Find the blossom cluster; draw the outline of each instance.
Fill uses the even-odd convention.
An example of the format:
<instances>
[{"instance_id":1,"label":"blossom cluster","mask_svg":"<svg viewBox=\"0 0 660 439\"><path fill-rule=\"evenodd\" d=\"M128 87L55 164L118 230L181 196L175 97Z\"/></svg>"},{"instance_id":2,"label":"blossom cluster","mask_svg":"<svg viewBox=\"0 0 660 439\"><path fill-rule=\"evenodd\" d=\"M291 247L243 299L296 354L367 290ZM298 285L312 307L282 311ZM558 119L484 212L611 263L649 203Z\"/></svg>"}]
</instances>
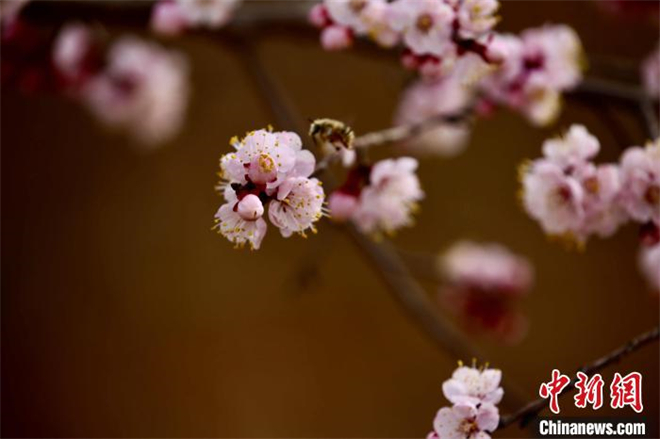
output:
<instances>
[{"instance_id":1,"label":"blossom cluster","mask_svg":"<svg viewBox=\"0 0 660 439\"><path fill-rule=\"evenodd\" d=\"M263 217L267 207L270 223L278 228L284 237L290 237L294 232L304 236L307 230L316 231L314 224L323 216L325 195L320 181L310 177L315 170L316 160L310 151L302 149L301 137L292 132L274 132L270 129L263 129L247 133L243 139L232 138L230 143L236 151L222 156L220 160L220 173L222 181L218 188L224 196L225 202L215 214L215 229L238 247L248 244L253 249L259 249L267 230L267 224Z\"/></svg>"},{"instance_id":2,"label":"blossom cluster","mask_svg":"<svg viewBox=\"0 0 660 439\"><path fill-rule=\"evenodd\" d=\"M415 82L404 91L394 118L395 125L416 124L435 117L454 117L452 121L438 124L407 142L405 146L410 152L450 156L461 152L469 139L469 125L465 118L455 117L473 112L478 116L488 116L498 104L519 112L536 125L546 125L556 120L561 106L561 94L575 87L582 78L582 51L580 41L573 30L563 25L547 25L541 27L528 29L519 36L508 34L495 34L489 45L489 54L500 63L488 64L474 54L469 54L461 58L450 72L439 78L423 78Z\"/></svg>"},{"instance_id":3,"label":"blossom cluster","mask_svg":"<svg viewBox=\"0 0 660 439\"><path fill-rule=\"evenodd\" d=\"M92 29L82 24L68 24L61 29L53 45L52 62L63 85L73 97L84 103L96 117L108 126L126 131L144 145L153 146L171 138L179 131L184 119L189 93L187 61L180 54L131 36L121 37L108 48L104 48Z\"/></svg>"},{"instance_id":4,"label":"blossom cluster","mask_svg":"<svg viewBox=\"0 0 660 439\"><path fill-rule=\"evenodd\" d=\"M236 9L240 4L242 0L160 0L153 7L151 18L151 28L158 33L165 35L177 35L190 28L198 28L217 29L227 24L232 17Z\"/></svg>"},{"instance_id":5,"label":"blossom cluster","mask_svg":"<svg viewBox=\"0 0 660 439\"><path fill-rule=\"evenodd\" d=\"M411 225L413 221L412 215L417 209L418 203L424 196L416 171L418 164L417 160L407 157L381 160L372 166L358 165L349 170L346 182L329 196L328 205L332 219L339 221L352 221L360 231L375 236L379 236L383 233L391 234L400 228Z\"/></svg>"},{"instance_id":6,"label":"blossom cluster","mask_svg":"<svg viewBox=\"0 0 660 439\"><path fill-rule=\"evenodd\" d=\"M460 57L467 53L476 53L487 59L487 45L492 35L491 32L498 19L496 15L500 3L496 0L395 0L391 2L384 0L325 0L310 10L310 21L316 26L322 29L321 40L323 47L329 50L343 49L351 45L355 36L367 36L383 46L390 47L402 42L406 48L402 60L405 66L418 70L424 74L436 76L449 70Z\"/></svg>"},{"instance_id":7,"label":"blossom cluster","mask_svg":"<svg viewBox=\"0 0 660 439\"><path fill-rule=\"evenodd\" d=\"M453 373L451 379L445 381L442 386L443 394L453 405L449 407L443 407L437 413L433 422L433 430L427 435L427 439L490 439L490 433L497 429L500 417L497 405L502 399L504 392L500 385L501 377L501 371L497 369L471 367L460 365Z\"/></svg>"},{"instance_id":8,"label":"blossom cluster","mask_svg":"<svg viewBox=\"0 0 660 439\"><path fill-rule=\"evenodd\" d=\"M660 145L657 141L644 147L633 147L626 149L618 164L594 164L592 160L601 148L598 139L589 133L583 125L573 125L563 137L546 140L543 146L544 157L524 165L521 173L524 206L529 215L538 221L546 233L570 238L579 243L584 243L591 234L607 237L614 233L620 225L630 219L641 223L652 222L657 226L660 222Z\"/></svg>"},{"instance_id":9,"label":"blossom cluster","mask_svg":"<svg viewBox=\"0 0 660 439\"><path fill-rule=\"evenodd\" d=\"M533 28L523 31L520 36L509 34L498 34L493 38L490 49L494 57L501 60L501 64L491 75L487 75L479 86L485 100L517 110L527 117L533 124L542 126L553 122L557 116L561 105L561 94L575 87L582 79L583 57L582 48L579 38L573 29L564 25L547 25L537 28Z\"/></svg>"},{"instance_id":10,"label":"blossom cluster","mask_svg":"<svg viewBox=\"0 0 660 439\"><path fill-rule=\"evenodd\" d=\"M499 340L509 343L515 343L524 336L527 326L527 320L518 307L521 298L529 292L534 277L532 265L523 257L515 254L502 245L494 243L481 244L468 241L461 241L456 243L443 253L438 260L439 269L445 281L440 291L442 301L456 314L460 317L463 324L469 329L488 334Z\"/></svg>"},{"instance_id":11,"label":"blossom cluster","mask_svg":"<svg viewBox=\"0 0 660 439\"><path fill-rule=\"evenodd\" d=\"M538 222L547 234L562 237L582 246L592 234L604 237L611 236L624 222L633 221L640 223L643 236L639 259L641 268L652 288L660 291L660 231L660 139L643 147L635 146L626 149L617 164L594 164L593 159L601 148L598 139L589 133L583 125L573 125L563 137L547 140L543 146L544 157L523 165L521 175L523 205L528 214Z\"/></svg>"}]
</instances>

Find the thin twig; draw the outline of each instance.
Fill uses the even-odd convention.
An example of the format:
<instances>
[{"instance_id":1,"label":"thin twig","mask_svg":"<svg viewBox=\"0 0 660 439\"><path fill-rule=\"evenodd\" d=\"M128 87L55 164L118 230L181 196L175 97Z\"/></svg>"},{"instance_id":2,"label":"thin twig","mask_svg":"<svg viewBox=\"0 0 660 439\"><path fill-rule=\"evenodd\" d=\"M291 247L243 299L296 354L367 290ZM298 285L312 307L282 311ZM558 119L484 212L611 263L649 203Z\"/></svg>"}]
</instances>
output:
<instances>
[{"instance_id":1,"label":"thin twig","mask_svg":"<svg viewBox=\"0 0 660 439\"><path fill-rule=\"evenodd\" d=\"M356 138L354 144L355 148L367 148L379 145L404 141L419 135L428 130L443 124L456 124L467 123L471 117L474 110L470 107L460 113L452 114L442 114L433 116L421 122L414 124L398 126L362 135Z\"/></svg>"},{"instance_id":2,"label":"thin twig","mask_svg":"<svg viewBox=\"0 0 660 439\"><path fill-rule=\"evenodd\" d=\"M639 107L645 122L646 129L649 136L651 140L657 139L660 134L658 118L658 117L654 109L654 104L648 97L640 101Z\"/></svg>"},{"instance_id":3,"label":"thin twig","mask_svg":"<svg viewBox=\"0 0 660 439\"><path fill-rule=\"evenodd\" d=\"M580 368L579 371L589 375L593 374L612 364L616 363L631 353L636 351L646 345L658 340L660 336L660 326L653 329L634 338L625 344L591 363ZM514 423L519 422L522 427L526 425L543 410L547 407L547 399L540 398L527 404L511 415L502 417L499 424L498 429L504 428ZM574 378L571 382L559 395L563 395L569 392L575 388L576 379Z\"/></svg>"}]
</instances>

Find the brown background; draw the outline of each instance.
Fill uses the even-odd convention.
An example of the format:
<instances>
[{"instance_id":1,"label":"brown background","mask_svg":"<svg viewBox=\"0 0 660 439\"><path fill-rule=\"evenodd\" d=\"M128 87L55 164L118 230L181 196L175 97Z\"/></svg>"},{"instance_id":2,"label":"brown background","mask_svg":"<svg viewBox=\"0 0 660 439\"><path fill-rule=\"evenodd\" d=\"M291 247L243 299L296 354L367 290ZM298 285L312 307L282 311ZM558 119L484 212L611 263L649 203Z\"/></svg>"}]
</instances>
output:
<instances>
[{"instance_id":1,"label":"brown background","mask_svg":"<svg viewBox=\"0 0 660 439\"><path fill-rule=\"evenodd\" d=\"M221 199L213 192L219 156L228 150L228 138L275 121L232 51L193 35L172 43L188 53L193 69L194 94L183 133L154 154L141 154L125 137L103 131L83 109L59 96L26 97L5 89L2 96L2 436L131 437L423 437L430 428L434 412L445 403L440 387L458 360L440 352L392 299L370 265L341 230L322 223L317 237L284 240L271 228L260 252L238 251L209 229ZM585 253L571 253L550 242L516 204L516 166L522 159L539 155L542 140L575 122L583 123L602 140L602 160L615 160L619 152L605 113L621 121L627 142L642 143L646 138L632 114L608 103L569 99L559 123L545 131L532 128L519 116L505 111L477 124L468 151L455 159L428 159L421 164L421 177L427 196L416 227L399 234L394 243L403 249L433 253L460 238L500 242L532 259L537 271L537 284L524 306L532 324L527 338L518 346L503 346L486 338L473 338L489 359L533 398L554 367L567 373L658 323L658 299L648 292L636 269L636 228L628 225L611 239L591 241ZM259 45L260 56L304 116L329 116L352 122L358 133L388 126L406 77L394 55L373 57L358 52L324 53L315 40L274 32ZM658 41L657 16L630 21L603 13L594 2L504 2L500 29L514 31L548 22L566 22L577 29L589 54L620 58L619 67L632 68ZM608 384L614 371L644 373L644 413L658 436L658 347L656 343L603 373ZM319 277L301 288L296 275L309 255L320 260ZM573 409L570 397L562 400L566 415L589 415L593 412ZM498 437L530 434L512 427ZM428 294L436 294L436 287L428 283Z\"/></svg>"}]
</instances>

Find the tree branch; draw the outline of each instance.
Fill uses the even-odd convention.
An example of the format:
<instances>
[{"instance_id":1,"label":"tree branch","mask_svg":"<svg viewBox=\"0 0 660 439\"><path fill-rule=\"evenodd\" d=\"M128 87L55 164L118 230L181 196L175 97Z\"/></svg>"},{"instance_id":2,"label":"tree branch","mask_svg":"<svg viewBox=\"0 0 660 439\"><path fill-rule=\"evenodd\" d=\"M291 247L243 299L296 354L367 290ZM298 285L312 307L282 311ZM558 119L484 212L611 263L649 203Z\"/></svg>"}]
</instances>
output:
<instances>
[{"instance_id":1,"label":"tree branch","mask_svg":"<svg viewBox=\"0 0 660 439\"><path fill-rule=\"evenodd\" d=\"M591 363L580 368L578 371L591 375L601 370L610 365L618 362L625 357L646 345L658 340L660 336L660 326L637 336L625 344ZM519 421L521 426L525 426L542 411L547 407L547 399L540 398L527 404L514 413L510 415L502 417L499 424L498 429L504 428ZM576 377L571 382L559 395L563 395L575 389Z\"/></svg>"}]
</instances>

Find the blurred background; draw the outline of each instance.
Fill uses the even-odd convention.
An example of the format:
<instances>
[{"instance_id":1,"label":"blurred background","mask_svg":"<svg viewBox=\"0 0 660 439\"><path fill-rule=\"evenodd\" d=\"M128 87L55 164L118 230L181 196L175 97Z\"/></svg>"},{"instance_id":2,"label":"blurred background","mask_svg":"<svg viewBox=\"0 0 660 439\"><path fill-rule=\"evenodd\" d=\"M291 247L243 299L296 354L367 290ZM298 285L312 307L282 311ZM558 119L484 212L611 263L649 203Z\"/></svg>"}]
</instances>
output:
<instances>
[{"instance_id":1,"label":"blurred background","mask_svg":"<svg viewBox=\"0 0 660 439\"><path fill-rule=\"evenodd\" d=\"M17 437L425 437L437 409L446 404L440 388L460 360L442 352L392 298L373 265L342 230L324 219L316 236L283 240L272 227L260 251L238 250L212 230L214 213L223 200L214 192L219 157L229 150L228 138L278 120L247 74L235 49L192 34L165 43L186 53L191 62L193 94L183 132L172 142L147 155L126 137L103 129L81 106L55 94L28 96L3 87L1 103L2 182L2 436ZM591 239L585 252L571 252L548 240L517 204L517 166L524 159L539 156L542 141L575 123L582 123L602 141L601 161L617 160L621 146L610 128L614 119L630 145L648 140L635 112L609 101L568 97L559 122L546 129L533 128L519 115L503 110L476 124L468 150L454 159L424 159L419 170L426 196L415 227L398 233L393 244L408 252L435 254L458 239L499 242L530 259L536 268L536 285L522 306L531 324L526 337L517 346L467 334L488 360L532 400L554 367L568 374L658 323L658 297L649 292L637 269L637 229L631 224L607 240ZM351 123L358 134L390 126L400 93L409 79L394 53L373 48L374 57L361 50L334 53L323 52L315 37L297 35L283 27L266 30L253 40L261 60L303 117L332 117ZM548 22L569 24L578 32L591 62L588 75L612 76L600 68L602 60L636 74L639 61L658 43L658 17L614 14L594 1L550 2L504 1L498 30L515 32ZM644 413L653 437L658 437L658 346L656 342L602 373L608 386L614 372L641 371L644 377ZM628 416L631 409L577 410L569 396L562 399L562 415ZM530 432L513 425L495 437L528 437ZM141 27L111 25L110 33L148 33ZM439 286L426 280L427 293L435 302ZM501 412L515 409L505 395Z\"/></svg>"}]
</instances>

